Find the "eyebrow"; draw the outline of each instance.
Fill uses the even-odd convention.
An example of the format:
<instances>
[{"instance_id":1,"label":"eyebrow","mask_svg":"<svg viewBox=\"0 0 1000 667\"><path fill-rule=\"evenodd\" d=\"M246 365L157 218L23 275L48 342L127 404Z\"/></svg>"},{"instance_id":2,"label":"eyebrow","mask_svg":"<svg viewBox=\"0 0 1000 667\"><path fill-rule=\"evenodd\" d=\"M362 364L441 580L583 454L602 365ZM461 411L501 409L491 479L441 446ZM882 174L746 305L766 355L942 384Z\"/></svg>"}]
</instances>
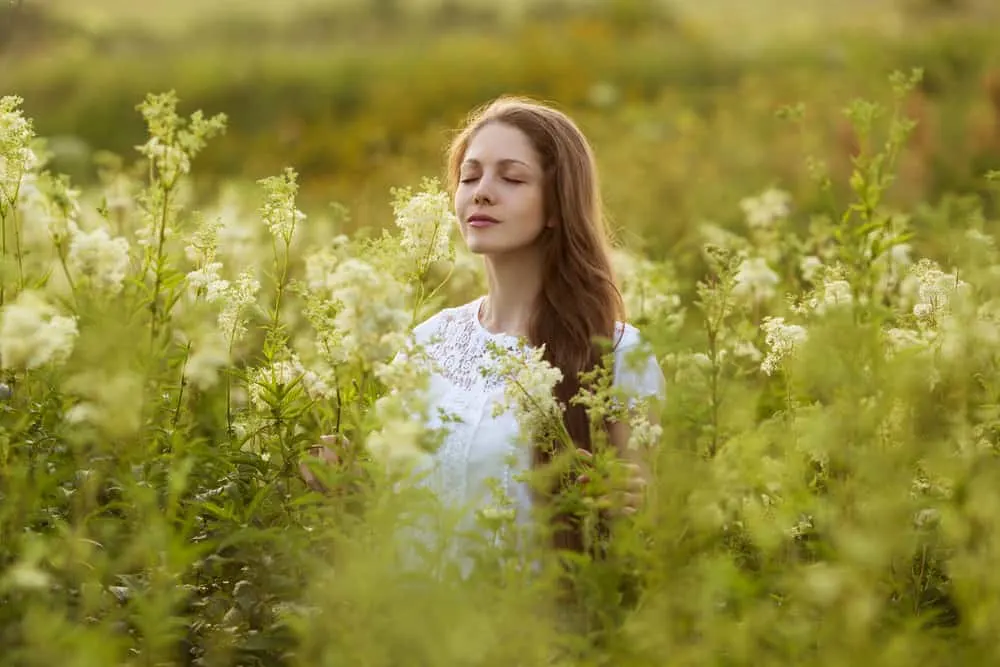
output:
<instances>
[{"instance_id":1,"label":"eyebrow","mask_svg":"<svg viewBox=\"0 0 1000 667\"><path fill-rule=\"evenodd\" d=\"M512 158L505 158L498 161L499 165L504 165L515 164L527 167L532 167L528 163ZM482 166L479 160L472 158L471 159L467 159L462 162L462 166Z\"/></svg>"}]
</instances>

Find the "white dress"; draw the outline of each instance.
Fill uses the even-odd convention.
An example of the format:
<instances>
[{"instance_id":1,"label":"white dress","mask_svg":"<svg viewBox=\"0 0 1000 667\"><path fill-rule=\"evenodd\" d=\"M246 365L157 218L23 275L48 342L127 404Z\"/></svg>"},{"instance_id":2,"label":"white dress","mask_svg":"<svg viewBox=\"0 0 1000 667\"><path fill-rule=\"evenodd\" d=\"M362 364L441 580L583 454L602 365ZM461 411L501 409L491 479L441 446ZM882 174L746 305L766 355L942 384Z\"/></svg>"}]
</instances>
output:
<instances>
[{"instance_id":1,"label":"white dress","mask_svg":"<svg viewBox=\"0 0 1000 667\"><path fill-rule=\"evenodd\" d=\"M503 381L483 374L483 368L491 362L486 343L492 341L509 349L515 349L519 342L515 336L489 332L478 319L483 296L461 306L444 309L415 327L413 334L414 341L423 348L432 364L430 391L429 427L444 430L443 443L424 467L424 483L447 508L466 510L466 529L474 524L476 511L495 506L496 501L488 480L499 480L520 525L529 523L532 502L527 484L515 478L530 468L532 453L520 442L518 425L511 411L507 410L497 417L493 416L494 404L505 401ZM643 363L635 364L632 356L643 344L635 326L619 322L617 326L614 376L616 384L633 400L649 396L664 397L664 377L654 355L638 352ZM440 413L448 414L451 418L441 418Z\"/></svg>"}]
</instances>

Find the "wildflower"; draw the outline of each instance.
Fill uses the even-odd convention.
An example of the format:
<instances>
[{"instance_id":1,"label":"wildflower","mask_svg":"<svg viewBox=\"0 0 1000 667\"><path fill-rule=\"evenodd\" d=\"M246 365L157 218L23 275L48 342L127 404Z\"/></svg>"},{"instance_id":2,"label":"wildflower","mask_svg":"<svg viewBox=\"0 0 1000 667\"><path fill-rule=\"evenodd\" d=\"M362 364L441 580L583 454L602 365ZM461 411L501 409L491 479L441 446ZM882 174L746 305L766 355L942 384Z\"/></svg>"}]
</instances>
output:
<instances>
[{"instance_id":1,"label":"wildflower","mask_svg":"<svg viewBox=\"0 0 1000 667\"><path fill-rule=\"evenodd\" d=\"M853 300L853 291L850 283L846 280L839 279L824 281L823 285L809 301L809 308L814 312L821 315L838 307L851 304Z\"/></svg>"},{"instance_id":2,"label":"wildflower","mask_svg":"<svg viewBox=\"0 0 1000 667\"><path fill-rule=\"evenodd\" d=\"M668 284L670 273L667 267L635 255L622 248L615 248L612 253L612 260L626 310L630 317L653 320L672 329L678 329L683 325L684 313L679 295L673 292Z\"/></svg>"},{"instance_id":3,"label":"wildflower","mask_svg":"<svg viewBox=\"0 0 1000 667\"><path fill-rule=\"evenodd\" d=\"M197 294L204 294L206 301L212 303L224 301L230 293L230 282L219 275L223 265L219 262L210 262L197 269L190 272L186 275L186 282L190 290Z\"/></svg>"},{"instance_id":4,"label":"wildflower","mask_svg":"<svg viewBox=\"0 0 1000 667\"><path fill-rule=\"evenodd\" d=\"M275 176L263 179L257 182L263 187L265 194L265 202L259 211L266 227L275 238L283 240L286 244L290 243L296 225L306 218L305 214L296 208L295 199L298 189L296 172L288 167L281 176Z\"/></svg>"},{"instance_id":5,"label":"wildflower","mask_svg":"<svg viewBox=\"0 0 1000 667\"><path fill-rule=\"evenodd\" d=\"M63 176L57 177L44 173L26 175L19 193L19 206L22 216L22 241L26 247L35 249L50 248L54 242L58 247L69 237L81 214L80 191L70 186L67 178Z\"/></svg>"},{"instance_id":6,"label":"wildflower","mask_svg":"<svg viewBox=\"0 0 1000 667\"><path fill-rule=\"evenodd\" d=\"M740 206L746 217L747 224L753 228L769 228L777 221L786 217L789 213L790 195L783 191L772 188L755 197L748 197L741 200Z\"/></svg>"},{"instance_id":7,"label":"wildflower","mask_svg":"<svg viewBox=\"0 0 1000 667\"><path fill-rule=\"evenodd\" d=\"M438 261L452 258L454 254L449 234L458 222L451 208L451 202L446 192L440 190L436 180L430 179L424 181L422 191L414 195L408 188L396 188L392 189L395 224L401 231L400 245L408 256L417 260L417 273L423 273L428 266Z\"/></svg>"},{"instance_id":8,"label":"wildflower","mask_svg":"<svg viewBox=\"0 0 1000 667\"><path fill-rule=\"evenodd\" d=\"M287 388L298 382L310 400L326 400L334 397L336 392L322 376L312 369L306 368L294 352L286 352L283 358L275 360L268 366L251 370L249 385L249 406L265 413L269 408L263 394L264 388L273 385Z\"/></svg>"},{"instance_id":9,"label":"wildflower","mask_svg":"<svg viewBox=\"0 0 1000 667\"><path fill-rule=\"evenodd\" d=\"M20 97L12 96L0 97L0 196L0 204L5 206L9 204L25 173L35 166L36 157L29 147L34 135L32 125L19 108L23 101Z\"/></svg>"},{"instance_id":10,"label":"wildflower","mask_svg":"<svg viewBox=\"0 0 1000 667\"><path fill-rule=\"evenodd\" d=\"M210 263L215 260L218 247L219 231L222 225L222 218L213 218L203 217L192 236L190 243L185 246L185 254L188 260L198 266Z\"/></svg>"},{"instance_id":11,"label":"wildflower","mask_svg":"<svg viewBox=\"0 0 1000 667\"><path fill-rule=\"evenodd\" d=\"M116 293L121 290L129 265L129 245L127 239L120 237L112 238L105 227L88 232L81 231L74 223L71 227L67 264L73 274L80 276L86 276L94 287Z\"/></svg>"},{"instance_id":12,"label":"wildflower","mask_svg":"<svg viewBox=\"0 0 1000 667\"><path fill-rule=\"evenodd\" d=\"M735 276L735 283L733 289L733 294L739 297L748 298L755 303L763 302L773 297L776 292L775 287L780 281L779 277L768 265L766 259L758 257L745 259L741 263Z\"/></svg>"},{"instance_id":13,"label":"wildflower","mask_svg":"<svg viewBox=\"0 0 1000 667\"><path fill-rule=\"evenodd\" d=\"M138 107L147 125L150 139L144 144L135 148L150 160L164 183L172 187L180 177L190 172L191 161L204 147L208 139L225 130L226 117L223 113L207 119L200 111L196 111L187 123L179 117L176 110L178 101L176 94L172 91L158 95L149 95Z\"/></svg>"},{"instance_id":14,"label":"wildflower","mask_svg":"<svg viewBox=\"0 0 1000 667\"><path fill-rule=\"evenodd\" d=\"M26 291L20 294L15 302L7 305L0 315L0 358L4 369L33 369L49 363L62 363L68 358L72 351L78 332L76 317L60 316L55 309L34 292Z\"/></svg>"},{"instance_id":15,"label":"wildflower","mask_svg":"<svg viewBox=\"0 0 1000 667\"><path fill-rule=\"evenodd\" d=\"M917 290L917 302L913 308L914 315L921 319L927 319L937 317L949 312L951 300L956 294L968 287L967 283L959 279L957 275L944 273L934 262L923 258L913 267L912 272L918 281Z\"/></svg>"},{"instance_id":16,"label":"wildflower","mask_svg":"<svg viewBox=\"0 0 1000 667\"><path fill-rule=\"evenodd\" d=\"M643 450L648 449L656 445L662 436L663 430L661 426L650 421L644 410L638 410L633 412L629 421L630 429L627 447L634 450Z\"/></svg>"},{"instance_id":17,"label":"wildflower","mask_svg":"<svg viewBox=\"0 0 1000 667\"><path fill-rule=\"evenodd\" d=\"M807 331L800 325L786 325L783 317L770 317L765 317L761 326L765 334L765 342L769 349L767 355L761 365L761 369L770 376L781 366L782 362L792 354L807 339Z\"/></svg>"},{"instance_id":18,"label":"wildflower","mask_svg":"<svg viewBox=\"0 0 1000 667\"><path fill-rule=\"evenodd\" d=\"M810 255L802 258L799 265L804 281L811 283L815 283L824 267L822 260L818 256Z\"/></svg>"},{"instance_id":19,"label":"wildflower","mask_svg":"<svg viewBox=\"0 0 1000 667\"><path fill-rule=\"evenodd\" d=\"M241 339L246 332L247 319L244 314L246 309L256 302L256 296L260 289L259 280L258 282L248 270L243 272L234 284L229 286L224 302L224 306L218 317L218 326L231 342Z\"/></svg>"},{"instance_id":20,"label":"wildflower","mask_svg":"<svg viewBox=\"0 0 1000 667\"><path fill-rule=\"evenodd\" d=\"M554 424L561 424L561 410L554 394L554 388L563 378L561 371L543 359L545 345L530 349L525 344L515 351L504 349L490 342L489 351L498 363L493 371L504 383L504 400L496 403L493 408L493 416L498 417L511 407L515 418L527 436L533 439L545 438L550 435Z\"/></svg>"},{"instance_id":21,"label":"wildflower","mask_svg":"<svg viewBox=\"0 0 1000 667\"><path fill-rule=\"evenodd\" d=\"M336 306L336 315L329 320L329 326L339 334L338 348L334 356L344 360L355 359L374 361L391 357L402 344L413 317L406 307L407 287L387 272L378 270L374 265L357 258L348 258L337 265L335 271L328 277L329 301Z\"/></svg>"},{"instance_id":22,"label":"wildflower","mask_svg":"<svg viewBox=\"0 0 1000 667\"><path fill-rule=\"evenodd\" d=\"M228 339L218 330L210 329L202 332L188 341L191 347L184 369L185 379L202 391L217 385L220 370L230 364L230 357L228 349Z\"/></svg>"}]
</instances>

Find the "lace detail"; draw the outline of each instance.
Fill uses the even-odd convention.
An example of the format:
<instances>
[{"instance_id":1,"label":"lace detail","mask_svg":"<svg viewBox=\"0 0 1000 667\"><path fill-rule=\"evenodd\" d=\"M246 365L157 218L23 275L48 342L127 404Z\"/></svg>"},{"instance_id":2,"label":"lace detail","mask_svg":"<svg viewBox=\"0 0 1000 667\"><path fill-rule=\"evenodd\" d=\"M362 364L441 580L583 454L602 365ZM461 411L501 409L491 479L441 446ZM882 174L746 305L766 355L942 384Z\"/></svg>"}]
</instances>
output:
<instances>
[{"instance_id":1,"label":"lace detail","mask_svg":"<svg viewBox=\"0 0 1000 667\"><path fill-rule=\"evenodd\" d=\"M478 321L478 311L482 298L461 306L444 310L438 314L433 336L427 345L428 355L435 361L435 370L444 378L465 391L492 391L502 386L502 380L488 373L490 358L486 343L492 340L511 349L516 346L516 338L505 334L487 334Z\"/></svg>"}]
</instances>

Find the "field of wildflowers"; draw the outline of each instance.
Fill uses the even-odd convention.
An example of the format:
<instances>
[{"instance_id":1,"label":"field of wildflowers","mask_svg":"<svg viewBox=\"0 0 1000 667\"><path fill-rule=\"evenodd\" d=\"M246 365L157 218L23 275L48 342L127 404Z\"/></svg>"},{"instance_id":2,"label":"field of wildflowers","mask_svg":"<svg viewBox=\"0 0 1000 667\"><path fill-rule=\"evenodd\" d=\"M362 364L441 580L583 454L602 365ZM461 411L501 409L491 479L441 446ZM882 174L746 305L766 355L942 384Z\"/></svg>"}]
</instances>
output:
<instances>
[{"instance_id":1,"label":"field of wildflowers","mask_svg":"<svg viewBox=\"0 0 1000 667\"><path fill-rule=\"evenodd\" d=\"M656 350L669 384L660 428L637 429L656 464L646 509L618 523L597 557L534 553L539 569L521 566L500 511L480 516L487 531L473 574L399 566L397 531L434 503L401 482L408 463L434 449L435 437L417 426L422 384L405 331L439 308L478 296L485 286L477 262L457 243L448 198L432 178L387 192L394 219L382 229L352 229L344 206L306 217L297 203L298 175L291 168L259 181L256 193L197 197L191 182L200 154L228 129L225 115L179 114L175 93L151 94L137 106L148 136L135 155L103 163L98 185L81 188L48 168L48 154L17 96L0 100L0 365L0 663L15 665L704 665L991 664L1000 656L1000 581L995 567L1000 541L1000 276L991 201L977 193L901 209L886 202L914 125L903 104L922 75L894 74L883 101L855 100L845 111L859 144L846 180L817 157L801 156L813 185L808 208L779 187L745 194L736 228L701 224L698 263L683 268L621 245L614 256L630 314ZM324 433L343 434L351 443L340 465L315 469L333 492L310 492L298 472L307 450ZM529 395L543 395L551 376L530 356L503 366ZM982 173L983 192L996 192L998 173ZM530 413L516 392L510 397L526 419L546 419ZM784 114L793 124L810 122L793 105ZM598 511L582 497L581 513Z\"/></svg>"}]
</instances>

